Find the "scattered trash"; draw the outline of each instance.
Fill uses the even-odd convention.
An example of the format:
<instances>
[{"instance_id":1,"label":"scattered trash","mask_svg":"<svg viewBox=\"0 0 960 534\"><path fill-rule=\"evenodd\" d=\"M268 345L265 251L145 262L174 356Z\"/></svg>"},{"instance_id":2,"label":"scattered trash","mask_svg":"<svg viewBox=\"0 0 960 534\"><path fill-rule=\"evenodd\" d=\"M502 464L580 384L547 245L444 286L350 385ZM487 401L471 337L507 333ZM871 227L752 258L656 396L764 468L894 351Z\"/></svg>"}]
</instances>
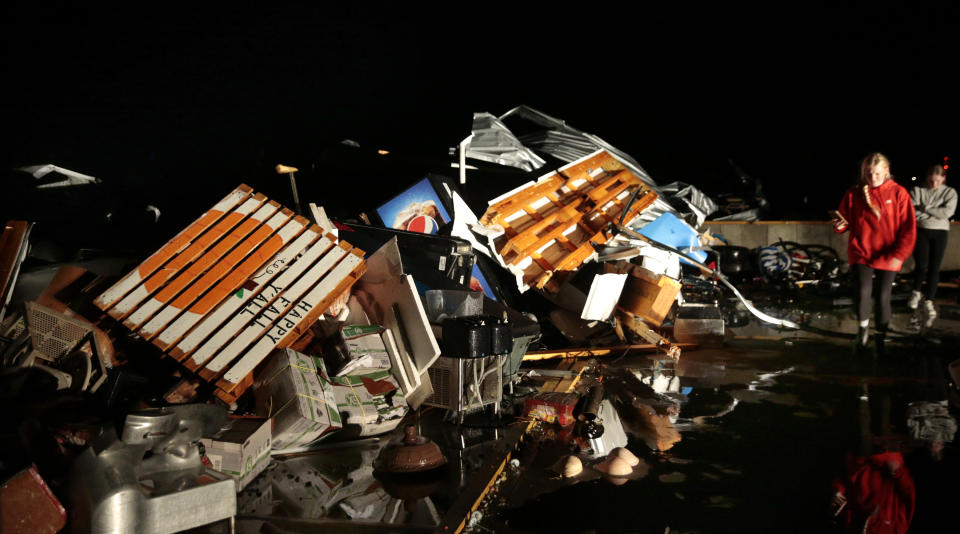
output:
<instances>
[{"instance_id":1,"label":"scattered trash","mask_svg":"<svg viewBox=\"0 0 960 534\"><path fill-rule=\"evenodd\" d=\"M525 401L524 416L541 420L550 423L556 423L563 427L575 422L573 410L580 396L572 393L544 392L529 398Z\"/></svg>"},{"instance_id":2,"label":"scattered trash","mask_svg":"<svg viewBox=\"0 0 960 534\"><path fill-rule=\"evenodd\" d=\"M524 105L499 116L475 113L471 133L451 153L460 179L423 172L381 190L357 191L364 209L351 213L298 190L297 167L277 164L275 173L288 176L295 210L240 184L158 249L140 257L114 259L116 270L101 274L91 265L54 265L30 298L14 298L27 277L36 277L34 220L10 220L0 238L0 359L6 372L17 374L10 395L71 396L97 414L110 416L45 430L54 435L60 462L70 464L69 481L57 480L53 488L70 487L75 501L64 510L33 466L17 473L1 486L3 529L57 532L69 517L75 530L101 532L117 526L144 534L173 532L230 519L237 515L306 517L333 530L348 529L346 524L485 529L499 519L488 507L505 504L497 493L509 477L547 476L549 483L569 486L602 477L616 486L647 476L651 466L627 448L641 444L667 463L688 464L667 454L681 439L680 429L710 429L739 403L761 400L795 406L799 401L762 389L792 368L745 379L744 388L724 390L724 405L680 417L711 378L681 380L681 350L722 345L753 320L794 330L810 324L808 314L773 307L803 292L821 291L833 306L852 306L850 298L832 295L848 274L837 251L826 245L786 241L771 235L763 246L748 247L704 227L705 220L753 220L766 206L758 185L736 169L755 191L710 197L690 183L659 185L629 156L599 138ZM911 436L950 443L957 429L946 402L913 404L907 409ZM20 178L46 194L103 187L98 179L51 165L21 167ZM515 181L501 191L463 188L467 178L497 165ZM665 485L686 482L687 474L671 471L657 477ZM723 496L709 497L703 505L729 508L736 503ZM618 363L626 355L646 353L648 365ZM820 410L792 410L794 418L820 418ZM8 498L29 513L9 516ZM147 205L147 219L156 224L161 209ZM299 186L310 188L305 168Z\"/></svg>"},{"instance_id":3,"label":"scattered trash","mask_svg":"<svg viewBox=\"0 0 960 534\"><path fill-rule=\"evenodd\" d=\"M330 433L337 431L344 426L332 383L327 379L322 361L288 349L281 349L275 352L255 381L254 386L258 415L270 418L272 422L272 447L278 451L306 446Z\"/></svg>"}]
</instances>

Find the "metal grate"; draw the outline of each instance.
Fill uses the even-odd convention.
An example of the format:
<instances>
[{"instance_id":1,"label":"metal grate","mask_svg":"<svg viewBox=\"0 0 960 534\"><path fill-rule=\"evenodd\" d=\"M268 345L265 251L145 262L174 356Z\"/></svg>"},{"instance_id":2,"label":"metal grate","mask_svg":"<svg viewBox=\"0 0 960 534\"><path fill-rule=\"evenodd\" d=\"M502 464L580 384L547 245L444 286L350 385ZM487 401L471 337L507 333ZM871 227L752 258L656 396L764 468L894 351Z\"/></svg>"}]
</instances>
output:
<instances>
[{"instance_id":1,"label":"metal grate","mask_svg":"<svg viewBox=\"0 0 960 534\"><path fill-rule=\"evenodd\" d=\"M452 396L452 389L450 383L452 377L449 369L440 368L435 365L428 369L428 373L435 392L426 400L427 404L455 409L456 403Z\"/></svg>"},{"instance_id":2,"label":"metal grate","mask_svg":"<svg viewBox=\"0 0 960 534\"><path fill-rule=\"evenodd\" d=\"M23 316L18 316L12 323L9 327L9 331L4 331L4 336L11 339L16 339L20 337L26 329L25 321Z\"/></svg>"},{"instance_id":3,"label":"metal grate","mask_svg":"<svg viewBox=\"0 0 960 534\"><path fill-rule=\"evenodd\" d=\"M55 361L79 342L86 334L92 330L91 326L37 304L33 303L26 303L26 309L27 327L33 340L33 345L38 353L37 356L48 361Z\"/></svg>"}]
</instances>

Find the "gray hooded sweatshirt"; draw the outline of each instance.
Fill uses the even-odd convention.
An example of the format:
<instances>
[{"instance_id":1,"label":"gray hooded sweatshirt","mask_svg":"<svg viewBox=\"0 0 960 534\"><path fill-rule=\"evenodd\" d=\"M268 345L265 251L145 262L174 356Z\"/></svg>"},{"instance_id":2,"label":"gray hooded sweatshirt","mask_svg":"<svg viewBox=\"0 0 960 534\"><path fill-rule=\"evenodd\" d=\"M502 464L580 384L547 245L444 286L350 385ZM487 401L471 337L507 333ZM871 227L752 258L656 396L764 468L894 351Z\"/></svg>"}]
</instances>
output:
<instances>
[{"instance_id":1,"label":"gray hooded sweatshirt","mask_svg":"<svg viewBox=\"0 0 960 534\"><path fill-rule=\"evenodd\" d=\"M958 195L955 189L946 185L942 185L935 190L920 186L913 187L910 193L916 213L918 228L941 230L949 230L949 218L953 215L957 205Z\"/></svg>"}]
</instances>

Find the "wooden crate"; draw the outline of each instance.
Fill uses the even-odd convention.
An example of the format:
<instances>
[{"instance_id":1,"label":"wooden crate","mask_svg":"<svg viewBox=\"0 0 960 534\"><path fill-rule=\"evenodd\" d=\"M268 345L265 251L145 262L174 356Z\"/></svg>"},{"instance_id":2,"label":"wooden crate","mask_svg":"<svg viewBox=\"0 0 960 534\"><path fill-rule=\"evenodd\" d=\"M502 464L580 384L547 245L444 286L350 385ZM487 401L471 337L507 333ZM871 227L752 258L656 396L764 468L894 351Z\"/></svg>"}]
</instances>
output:
<instances>
[{"instance_id":1,"label":"wooden crate","mask_svg":"<svg viewBox=\"0 0 960 534\"><path fill-rule=\"evenodd\" d=\"M624 219L627 224L655 201L657 194L610 154L601 150L491 201L480 223L499 236L492 239L500 263L516 275L520 289L525 290L533 286L555 291L564 277L577 270L581 264L594 254L593 244L604 244L612 237L608 230L610 223L618 222L633 192L639 190Z\"/></svg>"},{"instance_id":2,"label":"wooden crate","mask_svg":"<svg viewBox=\"0 0 960 534\"><path fill-rule=\"evenodd\" d=\"M337 238L242 184L94 301L95 305L206 381L216 385L216 395L230 403L252 385L253 371L273 349L291 346L325 310L345 294L365 271L364 252Z\"/></svg>"}]
</instances>

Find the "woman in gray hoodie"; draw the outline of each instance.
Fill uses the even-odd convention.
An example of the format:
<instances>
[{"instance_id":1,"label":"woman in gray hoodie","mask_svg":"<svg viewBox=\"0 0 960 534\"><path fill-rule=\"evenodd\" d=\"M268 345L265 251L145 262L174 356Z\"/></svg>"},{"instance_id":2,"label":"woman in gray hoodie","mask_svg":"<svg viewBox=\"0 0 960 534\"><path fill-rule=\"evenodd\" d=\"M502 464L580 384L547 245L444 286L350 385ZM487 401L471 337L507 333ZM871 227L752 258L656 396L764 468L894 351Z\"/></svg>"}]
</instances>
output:
<instances>
[{"instance_id":1,"label":"woman in gray hoodie","mask_svg":"<svg viewBox=\"0 0 960 534\"><path fill-rule=\"evenodd\" d=\"M939 281L939 271L946 247L949 230L949 218L953 215L956 208L958 195L955 189L945 185L946 171L942 165L934 165L928 169L924 186L914 186L910 191L917 218L917 237L914 252L915 265L914 272L914 289L908 301L908 307L915 310L923 299L923 309L928 327L937 314L933 303ZM921 291L923 281L927 281L925 291Z\"/></svg>"}]
</instances>

